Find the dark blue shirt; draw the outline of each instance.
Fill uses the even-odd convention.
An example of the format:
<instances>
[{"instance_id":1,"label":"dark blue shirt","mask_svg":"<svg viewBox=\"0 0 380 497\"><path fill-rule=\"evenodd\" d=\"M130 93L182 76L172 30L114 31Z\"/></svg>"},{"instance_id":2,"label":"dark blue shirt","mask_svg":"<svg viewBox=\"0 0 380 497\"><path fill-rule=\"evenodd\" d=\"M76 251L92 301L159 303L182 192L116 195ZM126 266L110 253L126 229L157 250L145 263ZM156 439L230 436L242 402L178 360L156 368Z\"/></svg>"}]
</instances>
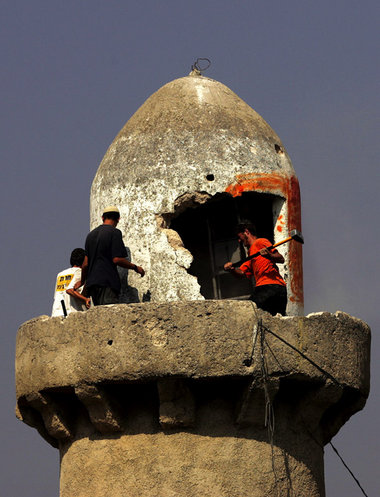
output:
<instances>
[{"instance_id":1,"label":"dark blue shirt","mask_svg":"<svg viewBox=\"0 0 380 497\"><path fill-rule=\"evenodd\" d=\"M88 234L85 244L85 251L88 258L88 271L86 284L89 289L92 286L109 287L117 293L120 293L120 279L117 270L117 266L113 263L113 258L118 257L126 258L127 252L122 239L122 234L120 230L110 225L103 224L94 229Z\"/></svg>"}]
</instances>

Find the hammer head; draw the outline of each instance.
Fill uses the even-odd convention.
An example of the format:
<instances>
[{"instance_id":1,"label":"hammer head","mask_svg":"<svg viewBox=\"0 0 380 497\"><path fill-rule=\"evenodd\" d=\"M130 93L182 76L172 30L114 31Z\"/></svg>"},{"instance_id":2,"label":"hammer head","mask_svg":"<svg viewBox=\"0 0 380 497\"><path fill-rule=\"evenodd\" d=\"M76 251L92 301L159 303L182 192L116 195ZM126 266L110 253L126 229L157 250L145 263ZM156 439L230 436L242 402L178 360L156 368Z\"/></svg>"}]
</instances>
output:
<instances>
[{"instance_id":1,"label":"hammer head","mask_svg":"<svg viewBox=\"0 0 380 497\"><path fill-rule=\"evenodd\" d=\"M304 244L304 241L303 236L301 232L297 230L292 230L290 233L291 238L296 241L302 244Z\"/></svg>"}]
</instances>

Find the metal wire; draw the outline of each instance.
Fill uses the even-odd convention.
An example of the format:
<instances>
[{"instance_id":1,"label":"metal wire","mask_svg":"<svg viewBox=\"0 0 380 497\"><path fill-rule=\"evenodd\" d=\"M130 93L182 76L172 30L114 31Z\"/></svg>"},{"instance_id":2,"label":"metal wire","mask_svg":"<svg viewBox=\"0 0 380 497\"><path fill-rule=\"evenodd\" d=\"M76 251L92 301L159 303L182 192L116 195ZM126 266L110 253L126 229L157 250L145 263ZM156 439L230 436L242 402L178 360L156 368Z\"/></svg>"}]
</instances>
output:
<instances>
[{"instance_id":1,"label":"metal wire","mask_svg":"<svg viewBox=\"0 0 380 497\"><path fill-rule=\"evenodd\" d=\"M197 60L192 64L191 68L192 70L196 70L202 73L207 70L210 66L211 65L211 61L207 58L197 58ZM206 63L205 67L201 67L201 61L206 61Z\"/></svg>"},{"instance_id":2,"label":"metal wire","mask_svg":"<svg viewBox=\"0 0 380 497\"><path fill-rule=\"evenodd\" d=\"M274 476L276 492L278 497L281 497L278 485L279 480L277 474L275 466L274 441L275 419L273 406L270 397L268 389L268 375L264 349L265 341L265 331L262 325L262 320L260 319L258 323L258 327L260 334L260 349L261 369L265 401L265 412L264 425L267 429L268 437L271 449L271 457L272 469Z\"/></svg>"},{"instance_id":3,"label":"metal wire","mask_svg":"<svg viewBox=\"0 0 380 497\"><path fill-rule=\"evenodd\" d=\"M266 398L266 406L268 406L268 413L266 408L265 420L266 426L268 425L268 433L271 441L272 459L272 466L276 483L278 481L275 470L274 463L273 443L274 437L274 414L272 405L265 385L268 379L268 375L264 356L265 332L267 332L271 334L282 342L300 355L322 373L327 378L334 382L337 385L343 388L343 385L332 375L321 367L297 348L275 333L263 324L261 319L259 319L254 305L253 307L255 315L258 320L261 340L261 356L262 370L264 385L264 390ZM365 497L369 497L356 477L330 440L329 444L337 455L358 486ZM323 446L318 442L310 432L309 434L313 439L323 450ZM288 490L288 496L290 491L293 493L291 486ZM275 357L274 352L268 347L273 356ZM276 358L277 364L283 369L281 366ZM273 415L273 420L271 419Z\"/></svg>"},{"instance_id":4,"label":"metal wire","mask_svg":"<svg viewBox=\"0 0 380 497\"><path fill-rule=\"evenodd\" d=\"M338 451L330 441L329 444L337 455L341 461L344 466L350 474L362 492L366 497L369 497L362 487L359 481L355 476L351 470L345 462L342 457L339 453Z\"/></svg>"},{"instance_id":5,"label":"metal wire","mask_svg":"<svg viewBox=\"0 0 380 497\"><path fill-rule=\"evenodd\" d=\"M309 362L325 376L331 380L336 384L340 386L343 386L336 378L317 364L311 359L298 349L294 346L278 335L268 328L263 325L263 326L265 330L266 331L274 336L299 354L305 359Z\"/></svg>"}]
</instances>

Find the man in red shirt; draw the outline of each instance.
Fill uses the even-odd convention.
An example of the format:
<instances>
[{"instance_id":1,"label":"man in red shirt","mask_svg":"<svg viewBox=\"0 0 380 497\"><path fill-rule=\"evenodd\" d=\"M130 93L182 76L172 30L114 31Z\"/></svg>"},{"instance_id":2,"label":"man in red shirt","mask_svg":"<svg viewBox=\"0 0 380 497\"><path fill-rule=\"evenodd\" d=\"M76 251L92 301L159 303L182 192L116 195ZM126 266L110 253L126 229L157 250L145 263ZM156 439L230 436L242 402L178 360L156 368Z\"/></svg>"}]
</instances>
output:
<instances>
[{"instance_id":1,"label":"man in red shirt","mask_svg":"<svg viewBox=\"0 0 380 497\"><path fill-rule=\"evenodd\" d=\"M268 240L264 238L258 238L256 235L256 230L253 224L249 223L240 223L236 229L239 242L248 248L248 256L260 251L260 255L242 264L239 269L234 269L231 262L224 264L224 269L238 277L254 278L255 284L251 300L256 303L258 307L274 315L279 313L285 316L287 300L286 284L280 274L276 264L285 262L283 256L275 249L267 250L273 244Z\"/></svg>"}]
</instances>

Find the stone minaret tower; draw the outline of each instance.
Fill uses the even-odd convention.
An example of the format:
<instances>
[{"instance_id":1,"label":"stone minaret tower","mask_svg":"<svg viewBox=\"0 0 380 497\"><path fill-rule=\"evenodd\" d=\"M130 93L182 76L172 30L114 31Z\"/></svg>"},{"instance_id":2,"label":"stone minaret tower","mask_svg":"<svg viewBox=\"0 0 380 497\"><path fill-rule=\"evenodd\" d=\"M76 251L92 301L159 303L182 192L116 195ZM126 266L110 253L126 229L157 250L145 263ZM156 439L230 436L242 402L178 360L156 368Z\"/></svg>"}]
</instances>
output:
<instances>
[{"instance_id":1,"label":"stone minaret tower","mask_svg":"<svg viewBox=\"0 0 380 497\"><path fill-rule=\"evenodd\" d=\"M241 219L254 220L261 235L278 242L293 229L300 229L300 204L298 182L283 144L266 122L226 86L196 73L167 84L150 97L126 124L107 151L94 180L91 195L91 227L98 225L104 205L117 204L122 214L120 226L134 261L147 269L147 278L139 279L131 275L122 300L134 303L99 307L63 318L38 317L22 325L18 333L16 359L17 415L61 452L60 497L213 497L324 496L323 447L349 418L364 406L369 390L369 356L370 330L366 324L344 313L316 313L303 318L301 245L291 242L280 249L285 258L283 273L289 290L288 317L272 317L245 299L251 288L241 286L220 270L224 262L241 256L234 238L233 226Z\"/></svg>"}]
</instances>

